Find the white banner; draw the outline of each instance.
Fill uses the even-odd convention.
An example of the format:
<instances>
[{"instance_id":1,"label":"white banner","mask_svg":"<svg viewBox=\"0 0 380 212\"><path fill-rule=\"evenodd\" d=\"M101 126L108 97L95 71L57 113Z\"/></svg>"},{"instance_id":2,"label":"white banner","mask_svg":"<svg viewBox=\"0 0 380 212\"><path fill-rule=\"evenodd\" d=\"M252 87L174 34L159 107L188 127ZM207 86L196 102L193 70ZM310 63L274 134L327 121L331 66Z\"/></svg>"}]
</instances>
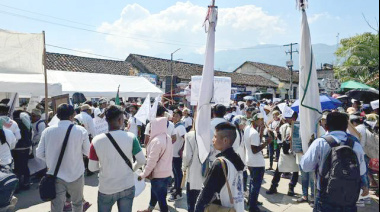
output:
<instances>
[{"instance_id":1,"label":"white banner","mask_svg":"<svg viewBox=\"0 0 380 212\"><path fill-rule=\"evenodd\" d=\"M3 30L0 29L0 73L4 73L13 74L17 73L26 74L44 74L43 61L44 46L43 35L42 33L36 34L32 34L12 32Z\"/></svg>"},{"instance_id":2,"label":"white banner","mask_svg":"<svg viewBox=\"0 0 380 212\"><path fill-rule=\"evenodd\" d=\"M222 104L226 106L229 106L231 97L232 83L231 78L227 77L214 77L214 95L213 104ZM191 95L191 105L196 106L198 103L199 99L202 76L192 76Z\"/></svg>"}]
</instances>

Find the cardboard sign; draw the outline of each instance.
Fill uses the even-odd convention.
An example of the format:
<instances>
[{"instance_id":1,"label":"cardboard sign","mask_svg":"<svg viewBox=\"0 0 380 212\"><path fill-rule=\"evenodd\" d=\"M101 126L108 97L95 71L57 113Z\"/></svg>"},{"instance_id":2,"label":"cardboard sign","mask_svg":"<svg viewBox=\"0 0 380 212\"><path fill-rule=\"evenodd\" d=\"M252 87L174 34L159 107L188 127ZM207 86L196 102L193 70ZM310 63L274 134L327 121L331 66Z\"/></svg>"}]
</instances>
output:
<instances>
[{"instance_id":1,"label":"cardboard sign","mask_svg":"<svg viewBox=\"0 0 380 212\"><path fill-rule=\"evenodd\" d=\"M298 153L303 153L302 142L300 134L300 122L295 122L293 126L292 127L292 148L293 152Z\"/></svg>"},{"instance_id":2,"label":"cardboard sign","mask_svg":"<svg viewBox=\"0 0 380 212\"><path fill-rule=\"evenodd\" d=\"M99 117L97 117L93 119L95 126L96 135L99 135L103 133L107 133L109 132L108 125L107 121L106 120Z\"/></svg>"},{"instance_id":3,"label":"cardboard sign","mask_svg":"<svg viewBox=\"0 0 380 212\"><path fill-rule=\"evenodd\" d=\"M232 86L232 83L231 78L227 77L215 77L214 80L214 98L211 100L212 104L222 104L226 106L229 106L230 102ZM201 82L202 80L202 76L192 76L191 87L191 105L196 106L198 102L199 98Z\"/></svg>"}]
</instances>

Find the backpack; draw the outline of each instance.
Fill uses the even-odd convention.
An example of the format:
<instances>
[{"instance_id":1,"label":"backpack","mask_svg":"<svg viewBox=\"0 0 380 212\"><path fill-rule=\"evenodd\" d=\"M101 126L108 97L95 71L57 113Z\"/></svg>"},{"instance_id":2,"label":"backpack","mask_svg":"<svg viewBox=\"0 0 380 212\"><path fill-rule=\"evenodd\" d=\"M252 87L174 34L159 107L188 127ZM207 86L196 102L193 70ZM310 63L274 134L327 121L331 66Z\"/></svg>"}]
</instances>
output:
<instances>
[{"instance_id":1,"label":"backpack","mask_svg":"<svg viewBox=\"0 0 380 212\"><path fill-rule=\"evenodd\" d=\"M36 130L38 134L39 132L39 125L42 123L44 123L46 129L47 126L45 120L41 120L39 121L38 121L36 125Z\"/></svg>"},{"instance_id":2,"label":"backpack","mask_svg":"<svg viewBox=\"0 0 380 212\"><path fill-rule=\"evenodd\" d=\"M360 165L356 154L353 149L355 141L349 136L346 142L343 142L339 145L331 135L324 138L330 146L331 150L324 162L322 172L320 176L321 194L321 199L329 204L341 207L350 207L356 204L359 198L361 187Z\"/></svg>"}]
</instances>

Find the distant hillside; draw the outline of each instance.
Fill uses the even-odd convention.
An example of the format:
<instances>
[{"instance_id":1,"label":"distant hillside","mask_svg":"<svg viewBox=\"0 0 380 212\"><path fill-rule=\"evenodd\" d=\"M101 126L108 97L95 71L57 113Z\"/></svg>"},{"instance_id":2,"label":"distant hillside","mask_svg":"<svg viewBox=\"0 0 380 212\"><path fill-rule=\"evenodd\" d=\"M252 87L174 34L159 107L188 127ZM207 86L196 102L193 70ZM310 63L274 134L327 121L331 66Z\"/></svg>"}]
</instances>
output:
<instances>
[{"instance_id":1,"label":"distant hillside","mask_svg":"<svg viewBox=\"0 0 380 212\"><path fill-rule=\"evenodd\" d=\"M220 51L216 53L215 60L215 69L223 71L233 71L246 61L260 62L269 64L274 65L285 66L287 61L290 59L290 56L285 54L288 49L285 47L278 45L260 45L251 48L253 49L245 49L224 51ZM313 46L316 62L318 69L324 63L334 64L336 58L334 54L336 50L336 46L331 46L323 44L315 44ZM188 54L183 56L183 61L192 63L203 64L204 62L204 56L197 54ZM299 65L298 54L293 55L294 58L295 70L297 70ZM158 55L158 57L167 58L162 55ZM298 47L295 48L299 49Z\"/></svg>"}]
</instances>

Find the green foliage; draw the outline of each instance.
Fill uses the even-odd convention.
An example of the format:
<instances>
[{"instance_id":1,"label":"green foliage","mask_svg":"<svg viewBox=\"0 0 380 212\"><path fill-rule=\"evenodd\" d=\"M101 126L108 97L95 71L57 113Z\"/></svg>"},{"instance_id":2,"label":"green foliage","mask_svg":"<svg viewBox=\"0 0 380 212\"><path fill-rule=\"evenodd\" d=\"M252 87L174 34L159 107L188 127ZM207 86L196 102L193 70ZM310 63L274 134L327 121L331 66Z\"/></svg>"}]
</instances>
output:
<instances>
[{"instance_id":1,"label":"green foliage","mask_svg":"<svg viewBox=\"0 0 380 212\"><path fill-rule=\"evenodd\" d=\"M340 65L336 66L335 73L336 77L343 82L353 80L366 84L375 88L379 88L379 34L366 33L349 38L341 40L341 47L337 50L336 54L339 60Z\"/></svg>"}]
</instances>

